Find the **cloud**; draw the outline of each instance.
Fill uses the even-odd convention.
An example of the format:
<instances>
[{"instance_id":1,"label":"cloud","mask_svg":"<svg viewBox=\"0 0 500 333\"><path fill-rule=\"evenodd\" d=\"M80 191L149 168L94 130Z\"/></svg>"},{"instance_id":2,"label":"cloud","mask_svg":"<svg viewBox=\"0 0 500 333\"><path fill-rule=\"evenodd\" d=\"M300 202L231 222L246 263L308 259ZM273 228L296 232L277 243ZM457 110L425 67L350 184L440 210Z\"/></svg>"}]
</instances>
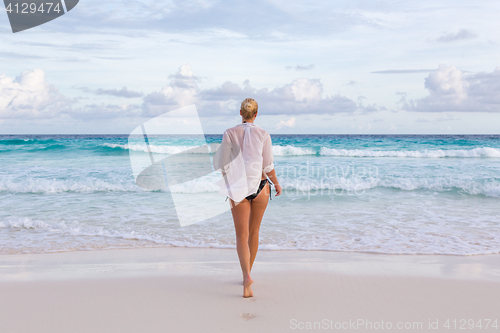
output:
<instances>
[{"instance_id":1,"label":"cloud","mask_svg":"<svg viewBox=\"0 0 500 333\"><path fill-rule=\"evenodd\" d=\"M127 89L127 87L122 87L121 90L115 89L104 89L100 88L96 89L93 90L85 87L80 88L80 89L86 92L91 93L98 95L108 95L118 97L129 98L133 98L142 97L144 94L140 92L132 91Z\"/></svg>"},{"instance_id":2,"label":"cloud","mask_svg":"<svg viewBox=\"0 0 500 333\"><path fill-rule=\"evenodd\" d=\"M245 98L251 96L257 100L263 106L266 114L324 114L362 112L367 112L380 109L375 105L363 106L362 104L339 94L327 96L323 94L323 86L320 80L316 79L298 78L287 84L273 89L264 88L258 89L251 86L248 80L243 83L243 87L231 82L226 82L218 88L207 90L200 92L202 103L206 101L213 101L214 104L220 104L222 112L232 112L230 108L237 107L237 103Z\"/></svg>"},{"instance_id":3,"label":"cloud","mask_svg":"<svg viewBox=\"0 0 500 333\"><path fill-rule=\"evenodd\" d=\"M351 128L353 129L362 130L371 130L372 126L370 123L364 124L366 123L358 123L354 124L351 124Z\"/></svg>"},{"instance_id":4,"label":"cloud","mask_svg":"<svg viewBox=\"0 0 500 333\"><path fill-rule=\"evenodd\" d=\"M202 80L194 74L189 64L180 67L177 73L169 76L170 82L158 90L143 96L141 104L119 103L93 103L91 98L76 97L71 99L61 94L55 86L49 84L45 79L45 73L40 69L23 72L20 77L14 79L4 75L0 76L0 118L53 118L65 115L79 120L104 119L131 117L154 117L169 111L195 103L201 116L222 115L234 114L242 100L249 97L255 98L259 102L261 114L274 115L357 113L366 113L386 109L373 104L364 106L362 96L355 101L338 93L334 95L325 95L323 85L319 79L298 78L289 83L271 89L253 87L247 79L242 85L229 81L213 88L200 89L198 83ZM99 95L108 95L120 98L141 97L141 93L129 90L125 87L118 89L91 89L84 87L80 90ZM280 126L290 126L294 123L280 124ZM89 101L86 105L81 105L85 99Z\"/></svg>"},{"instance_id":5,"label":"cloud","mask_svg":"<svg viewBox=\"0 0 500 333\"><path fill-rule=\"evenodd\" d=\"M0 58L15 59L44 59L45 57L37 55L30 54L26 54L9 52L0 52Z\"/></svg>"},{"instance_id":6,"label":"cloud","mask_svg":"<svg viewBox=\"0 0 500 333\"><path fill-rule=\"evenodd\" d=\"M61 94L57 88L46 81L44 71L40 69L23 71L20 76L14 79L3 74L0 75L0 118L4 119L15 118L49 118L53 117L62 111L69 108L74 101Z\"/></svg>"},{"instance_id":7,"label":"cloud","mask_svg":"<svg viewBox=\"0 0 500 333\"><path fill-rule=\"evenodd\" d=\"M328 2L318 3L308 6L299 1L293 2L258 0L231 1L227 0L177 0L165 1L145 0L137 1L109 0L105 2L94 0L86 0L85 5L64 20L55 21L45 29L78 33L86 33L97 30L101 33L105 31L127 35L131 33L138 34L159 31L171 33L192 33L208 32L222 37L230 34L260 40L289 40L298 35L303 36L313 35L323 36L338 32L345 31L354 26L375 26L374 20L366 16L362 8L346 8L342 6L328 6Z\"/></svg>"},{"instance_id":8,"label":"cloud","mask_svg":"<svg viewBox=\"0 0 500 333\"><path fill-rule=\"evenodd\" d=\"M473 74L466 74L453 66L443 65L439 65L438 70L430 74L425 80L425 88L429 91L429 95L423 98L408 101L404 95L400 102L403 110L431 112L457 111L476 112L500 112L500 67L497 67L492 73L481 72Z\"/></svg>"},{"instance_id":9,"label":"cloud","mask_svg":"<svg viewBox=\"0 0 500 333\"><path fill-rule=\"evenodd\" d=\"M115 40L108 39L104 41L97 40L90 42L83 42L73 43L65 41L58 40L53 43L41 42L37 40L35 41L17 41L12 44L17 45L21 45L31 47L42 48L46 48L50 50L58 49L61 50L70 50L83 51L94 50L102 52L105 51L114 51L122 45L122 43Z\"/></svg>"},{"instance_id":10,"label":"cloud","mask_svg":"<svg viewBox=\"0 0 500 333\"><path fill-rule=\"evenodd\" d=\"M88 121L119 118L141 116L141 110L140 105L130 104L117 105L115 104L107 104L101 103L100 105L94 104L85 105L84 107L68 110L64 112L73 118Z\"/></svg>"},{"instance_id":11,"label":"cloud","mask_svg":"<svg viewBox=\"0 0 500 333\"><path fill-rule=\"evenodd\" d=\"M452 33L443 35L435 40L438 42L443 43L448 43L457 41L462 40L473 39L477 37L477 35L471 31L466 29L461 29L456 33Z\"/></svg>"},{"instance_id":12,"label":"cloud","mask_svg":"<svg viewBox=\"0 0 500 333\"><path fill-rule=\"evenodd\" d=\"M426 123L430 122L430 120L423 118L418 118L414 121L417 122L422 123Z\"/></svg>"},{"instance_id":13,"label":"cloud","mask_svg":"<svg viewBox=\"0 0 500 333\"><path fill-rule=\"evenodd\" d=\"M331 96L323 96L323 86L320 80L303 78L299 78L283 86L272 89L265 88L259 89L252 87L248 80L243 83L243 87L231 82L226 82L218 88L200 91L201 102L210 101L213 106L219 103L222 112L229 112L240 101L250 96L255 99L263 106L266 114L302 114L309 113L318 114L346 112L353 112L358 111L358 104L352 100L339 94Z\"/></svg>"},{"instance_id":14,"label":"cloud","mask_svg":"<svg viewBox=\"0 0 500 333\"><path fill-rule=\"evenodd\" d=\"M447 114L446 117L438 117L434 120L437 122L442 122L453 121L460 120L460 118L453 117L455 116L451 114Z\"/></svg>"},{"instance_id":15,"label":"cloud","mask_svg":"<svg viewBox=\"0 0 500 333\"><path fill-rule=\"evenodd\" d=\"M277 124L275 125L275 129L279 130L280 129L283 127L295 127L295 120L297 120L293 117L285 121L286 120L282 120Z\"/></svg>"},{"instance_id":16,"label":"cloud","mask_svg":"<svg viewBox=\"0 0 500 333\"><path fill-rule=\"evenodd\" d=\"M298 65L294 66L286 66L286 69L292 69L298 71L302 71L314 69L314 64L311 64L307 66Z\"/></svg>"},{"instance_id":17,"label":"cloud","mask_svg":"<svg viewBox=\"0 0 500 333\"><path fill-rule=\"evenodd\" d=\"M23 71L20 76L16 78L9 77L4 74L0 74L0 119L53 119L65 115L73 118L87 121L92 120L106 119L136 116L140 116L142 111L140 105L128 104L117 105L115 104L90 104L79 107L76 105L81 98L69 98L60 93L56 86L47 83L45 76L45 72L41 69ZM120 90L107 90L98 89L97 91L111 92L112 96L115 91L114 96L135 93L123 88Z\"/></svg>"},{"instance_id":18,"label":"cloud","mask_svg":"<svg viewBox=\"0 0 500 333\"><path fill-rule=\"evenodd\" d=\"M196 97L199 91L197 83L200 79L194 75L189 64L187 64L180 67L178 73L168 76L172 81L158 92L154 92L145 96L142 106L144 116L156 116L168 111L184 106L192 104L196 102Z\"/></svg>"},{"instance_id":19,"label":"cloud","mask_svg":"<svg viewBox=\"0 0 500 333\"><path fill-rule=\"evenodd\" d=\"M433 72L436 70L434 69L403 69L399 70L395 69L388 69L390 70L387 70L373 71L369 73L378 74L401 74L420 73L424 73Z\"/></svg>"},{"instance_id":20,"label":"cloud","mask_svg":"<svg viewBox=\"0 0 500 333\"><path fill-rule=\"evenodd\" d=\"M456 118L453 114L446 114L446 116L444 117L438 117L434 119L434 121L424 118L418 118L414 121L417 122L421 123L440 122L444 122L460 120L460 118Z\"/></svg>"},{"instance_id":21,"label":"cloud","mask_svg":"<svg viewBox=\"0 0 500 333\"><path fill-rule=\"evenodd\" d=\"M179 73L170 76L171 82L158 91L145 96L143 106L143 112L145 116L155 116L176 108L195 103L201 115L229 114L239 107L239 103L244 99L250 97L255 98L261 106L262 114L324 114L362 112L370 112L382 109L375 104L364 106L360 100L356 102L339 94L328 96L323 94L323 86L320 80L316 79L298 78L287 84L273 89L252 87L248 79L241 85L228 81L215 88L205 89L200 89L197 83L200 79L194 75L189 65L180 66Z\"/></svg>"}]
</instances>

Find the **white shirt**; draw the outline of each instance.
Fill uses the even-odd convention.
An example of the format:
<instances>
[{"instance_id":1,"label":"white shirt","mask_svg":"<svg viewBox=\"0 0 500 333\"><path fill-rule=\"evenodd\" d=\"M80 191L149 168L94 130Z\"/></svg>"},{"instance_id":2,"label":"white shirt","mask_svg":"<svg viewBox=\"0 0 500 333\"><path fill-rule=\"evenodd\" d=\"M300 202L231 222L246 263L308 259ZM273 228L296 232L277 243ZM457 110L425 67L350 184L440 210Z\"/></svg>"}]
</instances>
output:
<instances>
[{"instance_id":1,"label":"white shirt","mask_svg":"<svg viewBox=\"0 0 500 333\"><path fill-rule=\"evenodd\" d=\"M268 132L257 125L253 123L242 123L228 129L224 132L221 147L221 154L218 159L219 163L217 169L221 169L225 177L225 181L219 183L221 187L221 192L237 202L241 201L247 196L256 193L260 184L261 179L266 177L265 173L268 173L274 169L271 137ZM226 157L222 157L224 150Z\"/></svg>"}]
</instances>

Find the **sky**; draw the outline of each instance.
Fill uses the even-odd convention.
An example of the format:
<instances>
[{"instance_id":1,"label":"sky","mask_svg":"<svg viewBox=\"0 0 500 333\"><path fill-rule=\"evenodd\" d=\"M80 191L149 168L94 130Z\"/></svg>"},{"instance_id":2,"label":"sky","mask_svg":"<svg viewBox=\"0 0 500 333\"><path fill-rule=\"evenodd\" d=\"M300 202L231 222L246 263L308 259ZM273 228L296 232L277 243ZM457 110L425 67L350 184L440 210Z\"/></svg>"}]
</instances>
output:
<instances>
[{"instance_id":1,"label":"sky","mask_svg":"<svg viewBox=\"0 0 500 333\"><path fill-rule=\"evenodd\" d=\"M500 40L499 1L376 1L372 0L324 1L270 0L234 1L184 0L183 1L81 0L73 10L53 21L25 31L13 34L4 7L0 8L0 134L128 134L143 122L169 111L192 104L196 106L206 132L217 135L240 122L239 105L244 98L252 97L259 103L258 124L273 134L500 134Z\"/></svg>"}]
</instances>

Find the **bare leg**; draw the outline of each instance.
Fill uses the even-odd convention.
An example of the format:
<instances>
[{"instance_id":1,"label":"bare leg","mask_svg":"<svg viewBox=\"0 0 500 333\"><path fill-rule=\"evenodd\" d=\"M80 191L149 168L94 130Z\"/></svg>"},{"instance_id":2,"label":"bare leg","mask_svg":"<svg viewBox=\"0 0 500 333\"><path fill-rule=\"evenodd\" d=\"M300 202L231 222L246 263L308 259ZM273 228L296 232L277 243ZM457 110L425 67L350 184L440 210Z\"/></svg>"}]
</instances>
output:
<instances>
[{"instance_id":1,"label":"bare leg","mask_svg":"<svg viewBox=\"0 0 500 333\"><path fill-rule=\"evenodd\" d=\"M266 183L266 185L255 199L252 200L250 213L249 234L250 261L250 272L251 270L257 254L259 242L259 232L262 219L268 204L270 192L270 185Z\"/></svg>"},{"instance_id":2,"label":"bare leg","mask_svg":"<svg viewBox=\"0 0 500 333\"><path fill-rule=\"evenodd\" d=\"M243 275L244 292L243 297L252 297L253 293L251 289L251 285L253 281L250 276L250 251L248 243L249 235L249 228L250 212L251 206L248 200L245 199L234 207L234 203L231 199L232 208L231 210L233 217L236 234L237 251Z\"/></svg>"}]
</instances>

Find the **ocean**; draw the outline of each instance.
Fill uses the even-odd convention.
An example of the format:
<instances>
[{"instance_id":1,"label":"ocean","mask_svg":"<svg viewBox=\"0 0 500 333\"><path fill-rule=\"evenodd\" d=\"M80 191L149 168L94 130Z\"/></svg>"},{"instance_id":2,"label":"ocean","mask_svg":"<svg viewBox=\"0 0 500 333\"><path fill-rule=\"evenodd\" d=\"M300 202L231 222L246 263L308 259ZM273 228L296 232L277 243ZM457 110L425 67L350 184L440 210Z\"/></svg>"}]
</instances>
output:
<instances>
[{"instance_id":1,"label":"ocean","mask_svg":"<svg viewBox=\"0 0 500 333\"><path fill-rule=\"evenodd\" d=\"M260 241L262 250L292 250L342 251L395 254L427 254L472 255L500 253L500 135L271 135L277 175L284 190L282 195L270 201L261 226ZM171 191L165 190L145 190L135 184L129 153L148 155L143 146L129 145L127 135L0 135L0 254L33 253L103 249L180 246L195 247L236 248L233 221L229 211L199 223L181 227L174 208ZM168 136L154 141L151 150L160 157L175 154L199 144L188 136ZM196 196L201 191L218 195L216 186L209 182L177 189L184 194ZM206 135L207 143L221 142L222 135Z\"/></svg>"}]
</instances>

